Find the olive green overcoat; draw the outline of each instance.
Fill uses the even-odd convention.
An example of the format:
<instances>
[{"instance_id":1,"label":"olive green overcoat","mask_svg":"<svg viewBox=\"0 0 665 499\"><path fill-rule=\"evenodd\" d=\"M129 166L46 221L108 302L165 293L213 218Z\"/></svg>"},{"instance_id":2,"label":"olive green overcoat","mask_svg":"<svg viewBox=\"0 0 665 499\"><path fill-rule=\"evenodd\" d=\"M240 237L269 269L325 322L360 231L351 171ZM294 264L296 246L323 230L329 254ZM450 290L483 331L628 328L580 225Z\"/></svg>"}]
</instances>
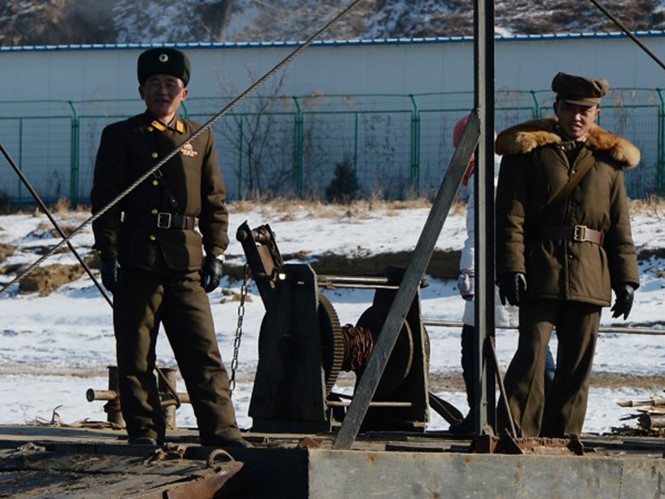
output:
<instances>
[{"instance_id":1,"label":"olive green overcoat","mask_svg":"<svg viewBox=\"0 0 665 499\"><path fill-rule=\"evenodd\" d=\"M95 246L103 259L117 257L122 266L153 269L158 262L164 261L170 270L188 272L200 269L203 257L202 247L207 255L221 256L228 245L228 216L225 187L217 161L213 137L208 128L152 175L140 184L117 204L93 223ZM146 112L126 120L111 124L104 129L96 159L94 184L91 194L92 213L98 212L200 128L197 123L177 117L173 128L166 127ZM179 214L198 218L198 229L157 229L156 219L159 213ZM121 212L140 217L154 217L155 223L121 223ZM157 256L159 251L163 256L163 260Z\"/></svg>"},{"instance_id":2,"label":"olive green overcoat","mask_svg":"<svg viewBox=\"0 0 665 499\"><path fill-rule=\"evenodd\" d=\"M496 277L512 272L526 273L527 287L523 300L570 300L605 306L610 306L612 287L620 283L631 283L636 289L639 285L638 267L629 218L629 204L625 187L624 170L636 166L640 159L640 152L633 144L594 125L574 164L570 165L564 149L566 145L555 131L556 118L545 118L527 122L508 129L497 136L496 152L503 156L496 196ZM547 237L547 227L573 227L580 225L604 233L603 245L563 238ZM555 203L547 204L567 182L572 173L588 162L592 162L591 168L567 197Z\"/></svg>"}]
</instances>

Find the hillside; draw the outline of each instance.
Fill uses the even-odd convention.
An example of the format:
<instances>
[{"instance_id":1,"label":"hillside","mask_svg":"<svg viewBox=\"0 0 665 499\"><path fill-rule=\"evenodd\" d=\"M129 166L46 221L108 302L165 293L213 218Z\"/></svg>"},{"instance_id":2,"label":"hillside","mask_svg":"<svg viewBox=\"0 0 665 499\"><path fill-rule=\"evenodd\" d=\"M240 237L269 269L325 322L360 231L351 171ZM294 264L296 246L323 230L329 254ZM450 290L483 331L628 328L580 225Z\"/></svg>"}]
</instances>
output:
<instances>
[{"instance_id":1,"label":"hillside","mask_svg":"<svg viewBox=\"0 0 665 499\"><path fill-rule=\"evenodd\" d=\"M86 0L6 0L0 4L0 46L53 44L178 43L304 40L352 0L324 0L313 2L306 0L181 0L177 2L161 0L107 0L103 2L90 2ZM473 34L473 0L365 0L326 33L324 39L358 39L468 36ZM615 32L619 29L588 0L496 0L495 4L496 34L501 35L592 32ZM664 30L665 26L664 0L605 0L601 4L633 31Z\"/></svg>"}]
</instances>

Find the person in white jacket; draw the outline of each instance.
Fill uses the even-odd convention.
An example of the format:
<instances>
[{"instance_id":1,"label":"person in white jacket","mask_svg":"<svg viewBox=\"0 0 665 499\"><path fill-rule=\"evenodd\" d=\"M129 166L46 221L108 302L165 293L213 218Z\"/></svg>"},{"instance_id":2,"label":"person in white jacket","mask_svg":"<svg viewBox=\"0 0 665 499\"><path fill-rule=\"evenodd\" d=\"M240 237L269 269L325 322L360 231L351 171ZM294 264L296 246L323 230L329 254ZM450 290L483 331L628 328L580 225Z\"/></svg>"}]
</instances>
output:
<instances>
[{"instance_id":1,"label":"person in white jacket","mask_svg":"<svg viewBox=\"0 0 665 499\"><path fill-rule=\"evenodd\" d=\"M473 155L463 177L462 184L467 187L468 198L467 203L466 231L467 235L461 254L460 265L460 273L457 282L459 293L466 302L462 320L463 324L461 338L461 362L469 409L466 417L460 422L450 425L449 431L458 434L467 434L473 432L475 427L472 408L475 400L475 384L472 377L473 370L475 327L475 228L475 206L473 177L475 162ZM495 287L495 323L497 328L518 328L518 307L501 304L498 294L498 288ZM469 118L468 114L458 120L453 131L453 144L455 148L459 145L460 140ZM546 388L554 375L554 361L551 353L548 349L546 375ZM494 155L494 174L495 186L498 178L501 156Z\"/></svg>"}]
</instances>

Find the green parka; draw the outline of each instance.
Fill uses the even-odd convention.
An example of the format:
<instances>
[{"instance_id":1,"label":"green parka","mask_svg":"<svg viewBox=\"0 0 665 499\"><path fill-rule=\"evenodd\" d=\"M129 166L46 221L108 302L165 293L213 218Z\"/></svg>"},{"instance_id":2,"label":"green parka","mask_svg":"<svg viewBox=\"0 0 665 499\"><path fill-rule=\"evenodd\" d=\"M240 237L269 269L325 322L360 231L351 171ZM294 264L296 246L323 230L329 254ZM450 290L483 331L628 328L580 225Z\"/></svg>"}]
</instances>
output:
<instances>
[{"instance_id":1,"label":"green parka","mask_svg":"<svg viewBox=\"0 0 665 499\"><path fill-rule=\"evenodd\" d=\"M503 156L497 190L496 213L496 276L518 271L526 275L527 287L523 300L567 300L609 306L612 298L611 289L621 283L631 283L636 289L639 285L638 265L629 221L629 205L624 182L624 169L635 167L640 161L640 152L633 144L594 125L573 166L569 164L562 137L555 132L556 118L545 118L527 122L508 129L497 136L496 152ZM568 237L552 237L548 228L575 227L577 224L604 233L602 246L590 241L576 241ZM590 169L568 196L558 202L547 204L564 186L572 174L586 162L594 162Z\"/></svg>"}]
</instances>

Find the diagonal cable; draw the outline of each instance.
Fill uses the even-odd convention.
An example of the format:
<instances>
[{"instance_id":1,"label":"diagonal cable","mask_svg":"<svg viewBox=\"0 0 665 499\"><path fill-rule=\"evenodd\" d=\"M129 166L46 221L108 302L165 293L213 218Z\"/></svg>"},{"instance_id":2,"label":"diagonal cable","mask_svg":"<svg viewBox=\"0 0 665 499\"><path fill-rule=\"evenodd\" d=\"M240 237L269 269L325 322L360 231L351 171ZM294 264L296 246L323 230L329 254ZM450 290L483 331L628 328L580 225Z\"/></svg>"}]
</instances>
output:
<instances>
[{"instance_id":1,"label":"diagonal cable","mask_svg":"<svg viewBox=\"0 0 665 499\"><path fill-rule=\"evenodd\" d=\"M328 22L290 53L259 79L253 83L198 129L187 139L177 146L154 166L147 171L106 206L83 222L69 234L38 259L31 264L0 290L0 296L6 293L11 286L31 273L38 265L51 256L63 245L68 243L72 238L80 233L83 229L102 216L112 208L144 181L179 153L181 148L201 136L207 129L224 116L239 103L268 80L277 72L288 65L320 36L339 20L364 0L353 0L348 6L343 9Z\"/></svg>"},{"instance_id":2,"label":"diagonal cable","mask_svg":"<svg viewBox=\"0 0 665 499\"><path fill-rule=\"evenodd\" d=\"M60 236L64 239L67 237L65 233L49 211L46 205L37 192L10 155L4 146L0 143L0 152L6 159L11 167L26 187L44 213L50 221ZM76 258L110 306L113 307L112 301L92 272L90 268L77 251L72 244L68 241L67 246Z\"/></svg>"},{"instance_id":3,"label":"diagonal cable","mask_svg":"<svg viewBox=\"0 0 665 499\"><path fill-rule=\"evenodd\" d=\"M595 6L607 17L622 31L634 42L662 68L665 69L665 65L662 60L633 34L624 24L603 6L596 0L589 0Z\"/></svg>"}]
</instances>

